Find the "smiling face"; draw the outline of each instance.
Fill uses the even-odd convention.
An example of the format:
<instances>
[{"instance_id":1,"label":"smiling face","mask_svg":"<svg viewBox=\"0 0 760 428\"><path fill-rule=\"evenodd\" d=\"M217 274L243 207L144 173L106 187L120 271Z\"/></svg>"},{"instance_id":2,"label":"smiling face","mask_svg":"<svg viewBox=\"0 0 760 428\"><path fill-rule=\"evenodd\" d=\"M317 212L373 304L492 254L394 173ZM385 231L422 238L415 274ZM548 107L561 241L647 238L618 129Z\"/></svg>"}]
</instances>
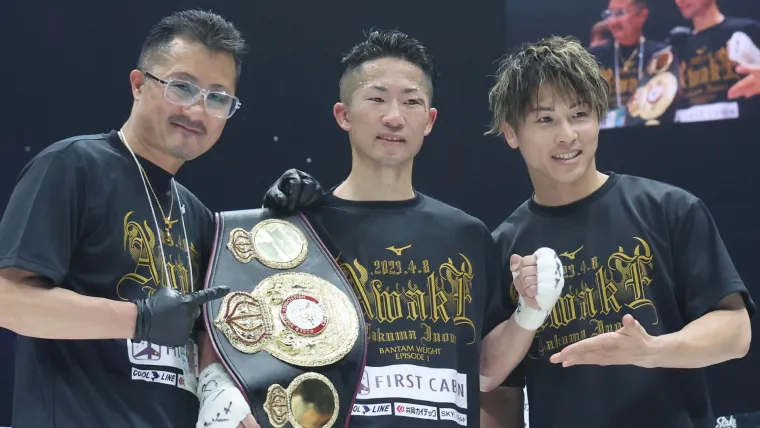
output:
<instances>
[{"instance_id":1,"label":"smiling face","mask_svg":"<svg viewBox=\"0 0 760 428\"><path fill-rule=\"evenodd\" d=\"M343 102L337 103L334 107L334 115L340 127L349 133L353 156L359 160L384 168L394 168L409 165L421 148L424 139L431 131L438 112L430 107L431 97L430 83L424 72L414 64L397 58L380 58L363 64L344 78L342 93Z\"/></svg>"},{"instance_id":2,"label":"smiling face","mask_svg":"<svg viewBox=\"0 0 760 428\"><path fill-rule=\"evenodd\" d=\"M564 96L548 85L540 89L526 116L516 131L508 125L504 125L503 131L510 146L519 149L525 161L531 177L538 192L540 186L573 186L596 174L595 155L598 143L599 123L596 113L591 110L590 106L575 101L574 97Z\"/></svg>"},{"instance_id":3,"label":"smiling face","mask_svg":"<svg viewBox=\"0 0 760 428\"><path fill-rule=\"evenodd\" d=\"M172 92L167 92L166 85L156 79L167 81L178 79L195 85L203 89L224 92L234 96L237 77L235 59L230 53L212 51L201 45L177 38L172 43L169 49L161 54L160 60L146 72L136 70L130 75L135 103L133 114L139 124L139 132L141 139L153 149L182 161L192 160L209 150L218 140L228 119L215 117L207 113L202 95L193 104L188 106L177 105L168 99L187 86L182 83L172 86Z\"/></svg>"}]
</instances>

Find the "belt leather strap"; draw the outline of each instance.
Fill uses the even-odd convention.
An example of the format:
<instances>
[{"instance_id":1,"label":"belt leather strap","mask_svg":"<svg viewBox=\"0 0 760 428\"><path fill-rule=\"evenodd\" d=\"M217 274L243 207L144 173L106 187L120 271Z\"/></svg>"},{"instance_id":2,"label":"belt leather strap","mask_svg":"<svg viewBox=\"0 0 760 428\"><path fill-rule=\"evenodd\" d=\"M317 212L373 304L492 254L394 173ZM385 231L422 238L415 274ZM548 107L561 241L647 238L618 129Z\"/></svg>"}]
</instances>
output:
<instances>
[{"instance_id":1,"label":"belt leather strap","mask_svg":"<svg viewBox=\"0 0 760 428\"><path fill-rule=\"evenodd\" d=\"M231 289L226 297L206 303L203 313L206 328L217 355L250 404L252 413L261 427L347 427L366 361L367 334L360 305L344 275L303 214L281 216L267 208L216 213L215 241L209 263L205 287L225 285Z\"/></svg>"}]
</instances>

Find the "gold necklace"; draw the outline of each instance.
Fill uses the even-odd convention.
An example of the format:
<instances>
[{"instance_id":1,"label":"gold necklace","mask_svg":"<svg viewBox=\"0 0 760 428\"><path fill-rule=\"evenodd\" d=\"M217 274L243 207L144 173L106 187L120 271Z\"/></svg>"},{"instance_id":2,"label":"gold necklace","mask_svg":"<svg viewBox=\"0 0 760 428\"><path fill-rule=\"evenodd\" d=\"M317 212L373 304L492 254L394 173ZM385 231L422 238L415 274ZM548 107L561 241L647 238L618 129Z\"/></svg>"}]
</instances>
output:
<instances>
[{"instance_id":1,"label":"gold necklace","mask_svg":"<svg viewBox=\"0 0 760 428\"><path fill-rule=\"evenodd\" d=\"M171 215L173 207L174 198L170 191L171 198L169 214L165 215L159 198L154 190L145 170L141 168L141 170L151 191L151 192L156 200L159 209L163 220L166 226L163 232L158 231L162 236L162 240L166 245L173 246L174 242L171 233L171 227L179 220L171 220Z\"/></svg>"},{"instance_id":2,"label":"gold necklace","mask_svg":"<svg viewBox=\"0 0 760 428\"><path fill-rule=\"evenodd\" d=\"M624 62L623 66L623 70L624 72L628 72L630 68L633 64L633 60L634 58L637 54L639 49L637 47L631 54Z\"/></svg>"},{"instance_id":3,"label":"gold necklace","mask_svg":"<svg viewBox=\"0 0 760 428\"><path fill-rule=\"evenodd\" d=\"M147 174L140 164L138 162L138 168L143 175L156 201L166 228L162 231L158 230L156 231L161 237L162 242L167 245L172 246L175 244L171 235L171 227L179 220L171 220L171 214L173 209L174 195L170 192L171 199L170 206L169 215L165 216L160 200L154 190ZM125 138L120 131L118 135L121 141L126 145Z\"/></svg>"}]
</instances>

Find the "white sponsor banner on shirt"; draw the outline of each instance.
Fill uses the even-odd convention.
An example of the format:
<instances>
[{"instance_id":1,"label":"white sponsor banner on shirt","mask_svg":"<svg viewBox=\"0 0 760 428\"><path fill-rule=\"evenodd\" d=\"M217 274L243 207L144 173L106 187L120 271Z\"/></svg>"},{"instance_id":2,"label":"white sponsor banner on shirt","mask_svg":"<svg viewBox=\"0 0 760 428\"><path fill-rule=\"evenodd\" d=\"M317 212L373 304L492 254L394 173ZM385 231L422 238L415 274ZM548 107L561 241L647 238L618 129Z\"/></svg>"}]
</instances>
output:
<instances>
[{"instance_id":1,"label":"white sponsor banner on shirt","mask_svg":"<svg viewBox=\"0 0 760 428\"><path fill-rule=\"evenodd\" d=\"M132 368L132 380L139 380L176 386L178 374L164 371L150 370L141 370L136 368Z\"/></svg>"},{"instance_id":2,"label":"white sponsor banner on shirt","mask_svg":"<svg viewBox=\"0 0 760 428\"><path fill-rule=\"evenodd\" d=\"M455 409L443 408L439 408L439 414L440 420L446 420L453 421L462 426L467 426L467 415L459 412Z\"/></svg>"},{"instance_id":3,"label":"white sponsor banner on shirt","mask_svg":"<svg viewBox=\"0 0 760 428\"><path fill-rule=\"evenodd\" d=\"M156 345L146 342L134 342L131 340L126 340L129 360L132 364L144 366L169 367L181 370L182 374L172 383L163 382L189 391L196 395L198 369L198 351L197 345L191 341L185 347L171 347ZM135 370L142 371L133 368L133 374Z\"/></svg>"},{"instance_id":4,"label":"white sponsor banner on shirt","mask_svg":"<svg viewBox=\"0 0 760 428\"><path fill-rule=\"evenodd\" d=\"M437 415L438 408L434 407L407 403L396 402L393 404L396 417L397 416L412 417L421 419L438 420Z\"/></svg>"},{"instance_id":5,"label":"white sponsor banner on shirt","mask_svg":"<svg viewBox=\"0 0 760 428\"><path fill-rule=\"evenodd\" d=\"M740 118L738 102L722 102L710 104L698 105L685 109L677 110L674 121L681 123L699 122Z\"/></svg>"},{"instance_id":6,"label":"white sponsor banner on shirt","mask_svg":"<svg viewBox=\"0 0 760 428\"><path fill-rule=\"evenodd\" d=\"M184 347L171 347L156 345L146 342L134 342L131 340L127 340L128 352L130 362L134 364L146 366L156 366L173 367L179 369L183 369L185 365L186 355Z\"/></svg>"},{"instance_id":7,"label":"white sponsor banner on shirt","mask_svg":"<svg viewBox=\"0 0 760 428\"><path fill-rule=\"evenodd\" d=\"M366 367L362 378L360 390L357 396L357 400L367 400L393 398L402 398L441 403L450 403L467 410L467 376L452 369L439 369L406 364L380 367Z\"/></svg>"},{"instance_id":8,"label":"white sponsor banner on shirt","mask_svg":"<svg viewBox=\"0 0 760 428\"><path fill-rule=\"evenodd\" d=\"M354 404L352 412L352 416L376 416L391 415L393 414L392 405L391 403L381 403L377 404L369 404L365 405L361 404Z\"/></svg>"}]
</instances>

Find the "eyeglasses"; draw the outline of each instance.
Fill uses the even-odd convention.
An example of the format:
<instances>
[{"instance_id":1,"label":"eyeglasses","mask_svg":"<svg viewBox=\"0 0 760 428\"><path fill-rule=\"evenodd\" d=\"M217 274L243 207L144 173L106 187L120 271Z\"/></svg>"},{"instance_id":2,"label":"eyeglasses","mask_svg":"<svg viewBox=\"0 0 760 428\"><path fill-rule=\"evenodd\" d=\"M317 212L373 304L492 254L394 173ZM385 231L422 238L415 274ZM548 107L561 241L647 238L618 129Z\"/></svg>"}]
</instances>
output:
<instances>
[{"instance_id":1,"label":"eyeglasses","mask_svg":"<svg viewBox=\"0 0 760 428\"><path fill-rule=\"evenodd\" d=\"M626 9L610 9L604 10L601 14L601 19L606 20L612 18L621 18L626 16L630 14L637 14L642 8L638 8L632 12Z\"/></svg>"},{"instance_id":2,"label":"eyeglasses","mask_svg":"<svg viewBox=\"0 0 760 428\"><path fill-rule=\"evenodd\" d=\"M165 86L164 97L171 103L182 106L190 106L197 102L198 98L203 96L206 112L212 116L224 119L230 118L242 105L237 97L222 92L206 90L192 83L178 79L172 79L164 80L148 72L142 71L146 76Z\"/></svg>"}]
</instances>

